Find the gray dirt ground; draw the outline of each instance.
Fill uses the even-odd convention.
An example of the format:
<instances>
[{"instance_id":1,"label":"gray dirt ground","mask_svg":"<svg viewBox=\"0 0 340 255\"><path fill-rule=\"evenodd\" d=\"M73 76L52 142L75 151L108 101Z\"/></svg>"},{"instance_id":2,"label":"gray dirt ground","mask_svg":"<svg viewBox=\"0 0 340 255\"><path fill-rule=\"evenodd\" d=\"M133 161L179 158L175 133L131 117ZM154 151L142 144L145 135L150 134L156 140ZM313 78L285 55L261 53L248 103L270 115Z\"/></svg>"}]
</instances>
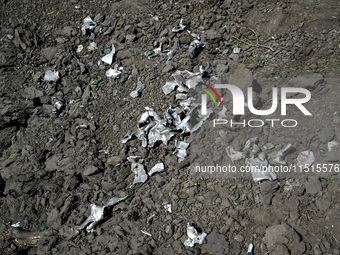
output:
<instances>
[{"instance_id":1,"label":"gray dirt ground","mask_svg":"<svg viewBox=\"0 0 340 255\"><path fill-rule=\"evenodd\" d=\"M308 103L313 119L302 116L296 111L291 117L300 121L297 129L222 129L224 142L240 149L248 139L257 136L261 146L271 141L277 150L290 142L296 150L287 156L287 162L293 162L301 150L312 150L318 160L325 160L328 142L334 140L340 141L340 88L336 81L340 68L340 2L335 0L281 1L266 0L232 1L142 1L122 0L117 2L100 0L36 1L0 0L0 233L0 254L245 254L250 243L254 243L254 254L292 255L303 254L340 254L340 178L307 175L294 179L280 178L276 181L255 182L249 178L224 179L214 178L196 178L190 175L190 157L179 163L175 154L175 141L183 138L178 131L167 145L161 144L153 148L144 148L139 140L133 139L124 144L120 141L128 131L137 129L137 122L147 106L151 107L160 115L171 105L178 106L174 92L166 96L161 88L176 70L199 71L200 64L206 66L209 75L227 79L231 77L251 79L311 75L318 80L326 78L335 82L322 82L312 87L312 100ZM104 205L111 197L129 197L112 207L106 221L96 227L92 233L83 230L76 233L73 229L83 223L90 214L90 204ZM165 171L152 176L144 183L129 187L135 178L127 156L138 155L144 160L143 164L148 171L158 162L164 162ZM116 65L124 68L119 78L109 79L104 75L110 65L104 64L98 65L98 60L110 52L112 43L117 50L111 68ZM189 222L208 234L203 243L190 248L182 245L187 238L186 226ZM188 55L188 48L193 39L185 30L199 34L205 46L193 59ZM80 29L86 16L92 17L99 26L83 35ZM43 81L45 70L59 70L60 79L56 82ZM146 86L138 99L128 95L136 88L138 80ZM149 59L144 53L158 47L162 43L162 54ZM58 100L66 106L58 114L52 113L53 106ZM178 25L183 18L187 29L173 34L172 28ZM177 50L172 63L166 65L167 53L171 49ZM264 87L258 98L265 100L270 92ZM87 48L91 42L96 42L98 49L89 53ZM234 46L242 49L240 54L232 54ZM163 207L167 204L173 205L171 214ZM186 134L184 140L195 142L195 138ZM331 163L340 164L340 158L337 154ZM147 224L147 218L153 214L157 215ZM20 228L10 226L20 221ZM84 49L78 53L78 45L83 45ZM92 80L103 78L97 85Z\"/></svg>"}]
</instances>

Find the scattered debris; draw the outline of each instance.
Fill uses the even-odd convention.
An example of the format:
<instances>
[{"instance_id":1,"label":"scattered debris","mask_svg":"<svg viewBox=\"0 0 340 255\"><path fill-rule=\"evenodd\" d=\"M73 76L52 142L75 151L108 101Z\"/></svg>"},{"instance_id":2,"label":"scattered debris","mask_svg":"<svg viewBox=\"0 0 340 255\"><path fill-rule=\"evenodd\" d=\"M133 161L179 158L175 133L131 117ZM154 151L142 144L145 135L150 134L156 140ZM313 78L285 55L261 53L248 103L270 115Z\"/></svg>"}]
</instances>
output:
<instances>
[{"instance_id":1,"label":"scattered debris","mask_svg":"<svg viewBox=\"0 0 340 255\"><path fill-rule=\"evenodd\" d=\"M176 141L175 143L176 149L174 153L179 159L178 160L179 162L183 161L187 154L186 155L186 150L189 146L189 143L187 143L183 141Z\"/></svg>"},{"instance_id":2,"label":"scattered debris","mask_svg":"<svg viewBox=\"0 0 340 255\"><path fill-rule=\"evenodd\" d=\"M200 234L189 222L187 225L187 232L188 238L189 239L185 240L184 245L188 247L193 247L195 243L199 244L202 244L204 240L207 235L207 234L203 232L203 233Z\"/></svg>"},{"instance_id":3,"label":"scattered debris","mask_svg":"<svg viewBox=\"0 0 340 255\"><path fill-rule=\"evenodd\" d=\"M118 77L121 73L121 72L115 69L110 68L110 69L106 71L106 75L108 78L112 78L113 79Z\"/></svg>"},{"instance_id":4,"label":"scattered debris","mask_svg":"<svg viewBox=\"0 0 340 255\"><path fill-rule=\"evenodd\" d=\"M172 213L172 205L171 204L167 204L163 207L169 212Z\"/></svg>"},{"instance_id":5,"label":"scattered debris","mask_svg":"<svg viewBox=\"0 0 340 255\"><path fill-rule=\"evenodd\" d=\"M162 91L163 89L164 94L168 95L169 94L173 91L174 91L177 86L177 83L172 81L167 81L165 85L162 87Z\"/></svg>"},{"instance_id":6,"label":"scattered debris","mask_svg":"<svg viewBox=\"0 0 340 255\"><path fill-rule=\"evenodd\" d=\"M232 146L228 146L226 149L227 154L230 158L232 161L236 161L240 160L244 158L243 153L235 150Z\"/></svg>"},{"instance_id":7,"label":"scattered debris","mask_svg":"<svg viewBox=\"0 0 340 255\"><path fill-rule=\"evenodd\" d=\"M167 54L168 56L168 60L167 58L166 64L169 64L173 62L173 60L172 60L174 56L176 53L176 51L174 50L170 50Z\"/></svg>"},{"instance_id":8,"label":"scattered debris","mask_svg":"<svg viewBox=\"0 0 340 255\"><path fill-rule=\"evenodd\" d=\"M225 150L232 161L237 161L245 158L245 162L251 170L252 175L253 179L256 183L265 180L275 180L277 177L276 173L271 171L267 171L269 164L266 158L265 152L257 145L259 141L257 137L253 137L255 138L248 139L245 144L242 152L235 150L232 146L228 146ZM288 148L284 148L280 153L281 156L285 153Z\"/></svg>"},{"instance_id":9,"label":"scattered debris","mask_svg":"<svg viewBox=\"0 0 340 255\"><path fill-rule=\"evenodd\" d=\"M88 47L87 46L88 51L93 51L97 49L97 43L93 42L91 42Z\"/></svg>"},{"instance_id":10,"label":"scattered debris","mask_svg":"<svg viewBox=\"0 0 340 255\"><path fill-rule=\"evenodd\" d=\"M200 41L196 39L190 43L189 48L189 56L190 58L194 58L198 55L198 51L203 47L205 46L204 43L200 42Z\"/></svg>"},{"instance_id":11,"label":"scattered debris","mask_svg":"<svg viewBox=\"0 0 340 255\"><path fill-rule=\"evenodd\" d=\"M60 101L56 101L54 105L53 106L52 112L57 115L61 114L65 107L64 103Z\"/></svg>"},{"instance_id":12,"label":"scattered debris","mask_svg":"<svg viewBox=\"0 0 340 255\"><path fill-rule=\"evenodd\" d=\"M108 150L100 150L97 152L105 154L106 155L108 155L112 153Z\"/></svg>"},{"instance_id":13,"label":"scattered debris","mask_svg":"<svg viewBox=\"0 0 340 255\"><path fill-rule=\"evenodd\" d=\"M288 164L287 163L284 159L289 152L293 149L291 144L287 144L286 146L277 152L276 157L272 160L274 164L284 165Z\"/></svg>"},{"instance_id":14,"label":"scattered debris","mask_svg":"<svg viewBox=\"0 0 340 255\"><path fill-rule=\"evenodd\" d=\"M116 52L114 44L112 44L112 49L110 53L101 58L101 62L102 61L107 64L111 65L113 61L113 58Z\"/></svg>"},{"instance_id":15,"label":"scattered debris","mask_svg":"<svg viewBox=\"0 0 340 255\"><path fill-rule=\"evenodd\" d=\"M99 206L91 203L90 208L91 212L89 217L87 218L83 224L76 228L77 230L81 230L85 228L86 226L86 230L89 232L93 231L94 227L95 227L109 217L108 216L106 209L126 199L127 197L128 196L121 198L112 197L104 206Z\"/></svg>"},{"instance_id":16,"label":"scattered debris","mask_svg":"<svg viewBox=\"0 0 340 255\"><path fill-rule=\"evenodd\" d=\"M130 93L130 95L133 99L134 98L140 97L142 91L145 87L145 86L142 82L138 81L137 84L137 86L135 90Z\"/></svg>"},{"instance_id":17,"label":"scattered debris","mask_svg":"<svg viewBox=\"0 0 340 255\"><path fill-rule=\"evenodd\" d=\"M183 31L185 28L186 27L184 22L183 19L181 19L179 25L179 26L172 28L172 32L177 33Z\"/></svg>"},{"instance_id":18,"label":"scattered debris","mask_svg":"<svg viewBox=\"0 0 340 255\"><path fill-rule=\"evenodd\" d=\"M142 233L151 237L153 236L149 233L145 231L141 230Z\"/></svg>"},{"instance_id":19,"label":"scattered debris","mask_svg":"<svg viewBox=\"0 0 340 255\"><path fill-rule=\"evenodd\" d=\"M59 78L59 73L60 72L56 71L47 70L45 73L44 77L44 81L57 81Z\"/></svg>"},{"instance_id":20,"label":"scattered debris","mask_svg":"<svg viewBox=\"0 0 340 255\"><path fill-rule=\"evenodd\" d=\"M197 35L188 30L188 32L193 38L194 36L194 40L190 43L189 48L189 57L191 58L195 58L198 54L199 50L204 47L205 47L205 44L201 42L200 41L200 37Z\"/></svg>"},{"instance_id":21,"label":"scattered debris","mask_svg":"<svg viewBox=\"0 0 340 255\"><path fill-rule=\"evenodd\" d=\"M151 176L155 173L164 171L164 164L162 163L158 163L153 167L152 167L148 173L149 176Z\"/></svg>"},{"instance_id":22,"label":"scattered debris","mask_svg":"<svg viewBox=\"0 0 340 255\"><path fill-rule=\"evenodd\" d=\"M249 244L247 251L247 255L253 255L253 244Z\"/></svg>"},{"instance_id":23,"label":"scattered debris","mask_svg":"<svg viewBox=\"0 0 340 255\"><path fill-rule=\"evenodd\" d=\"M91 17L89 16L88 16L84 19L83 24L81 29L84 36L85 34L86 36L86 31L89 30L94 30L94 29L97 25L97 23L93 21Z\"/></svg>"},{"instance_id":24,"label":"scattered debris","mask_svg":"<svg viewBox=\"0 0 340 255\"><path fill-rule=\"evenodd\" d=\"M11 225L11 227L16 227L14 228L20 227L20 222L18 222L16 223Z\"/></svg>"},{"instance_id":25,"label":"scattered debris","mask_svg":"<svg viewBox=\"0 0 340 255\"><path fill-rule=\"evenodd\" d=\"M82 52L83 48L84 48L83 45L78 45L76 52L78 53Z\"/></svg>"},{"instance_id":26,"label":"scattered debris","mask_svg":"<svg viewBox=\"0 0 340 255\"><path fill-rule=\"evenodd\" d=\"M268 143L266 144L262 147L266 150L270 150L274 148L275 147L272 143Z\"/></svg>"},{"instance_id":27,"label":"scattered debris","mask_svg":"<svg viewBox=\"0 0 340 255\"><path fill-rule=\"evenodd\" d=\"M233 53L235 54L239 54L241 52L241 48L237 48L237 47L233 49Z\"/></svg>"},{"instance_id":28,"label":"scattered debris","mask_svg":"<svg viewBox=\"0 0 340 255\"><path fill-rule=\"evenodd\" d=\"M143 165L141 164L143 161L141 158L140 160L138 156L130 156L129 158L128 156L128 161L132 163L131 167L131 171L135 174L135 177L133 182L131 186L138 183L143 183L147 180L148 176L146 173L146 172ZM135 160L139 159L138 162Z\"/></svg>"},{"instance_id":29,"label":"scattered debris","mask_svg":"<svg viewBox=\"0 0 340 255\"><path fill-rule=\"evenodd\" d=\"M340 147L340 143L336 141L331 141L329 142L328 143L328 149L329 153L331 151L339 150Z\"/></svg>"},{"instance_id":30,"label":"scattered debris","mask_svg":"<svg viewBox=\"0 0 340 255\"><path fill-rule=\"evenodd\" d=\"M154 214L153 214L147 218L146 222L149 226L152 222L152 219L157 216Z\"/></svg>"},{"instance_id":31,"label":"scattered debris","mask_svg":"<svg viewBox=\"0 0 340 255\"><path fill-rule=\"evenodd\" d=\"M297 158L297 165L302 169L308 168L309 167L313 164L314 160L315 160L314 155L312 151L303 151L302 153L301 151Z\"/></svg>"}]
</instances>

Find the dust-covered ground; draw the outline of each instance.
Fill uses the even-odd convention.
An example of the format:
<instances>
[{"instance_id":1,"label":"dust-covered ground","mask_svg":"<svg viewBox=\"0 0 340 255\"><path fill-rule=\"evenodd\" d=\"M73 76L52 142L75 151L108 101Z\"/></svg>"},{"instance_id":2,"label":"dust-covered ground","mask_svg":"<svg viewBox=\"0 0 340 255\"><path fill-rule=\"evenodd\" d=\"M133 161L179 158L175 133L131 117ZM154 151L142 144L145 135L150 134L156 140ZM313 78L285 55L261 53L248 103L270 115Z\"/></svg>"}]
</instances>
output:
<instances>
[{"instance_id":1,"label":"dust-covered ground","mask_svg":"<svg viewBox=\"0 0 340 255\"><path fill-rule=\"evenodd\" d=\"M328 151L328 141L340 141L340 89L337 80L340 68L340 2L335 0L281 1L145 1L122 0L118 1L36 1L1 0L0 14L0 163L0 246L1 254L247 254L248 244L253 244L253 254L340 254L340 180L338 176L340 160L339 146ZM218 127L220 152L217 156L231 162L224 149L230 145L240 152L249 139L258 137L255 147L259 150L269 143L275 146L264 153L266 160L289 143L293 149L283 158L287 164L296 164L299 153L303 151L313 151L316 161L334 165L333 173L323 175L310 172L288 177L278 174L277 179L258 182L246 177L228 178L190 174L191 157L179 158L175 140L206 146L204 137L209 138L207 127L203 126L195 132L185 132L169 121L174 115L163 117L173 109L184 109L183 99L187 94L177 97L175 91L165 95L161 87L168 81L174 81L172 74L179 70L192 72L224 82L246 79L252 84L256 79L269 78L274 79L299 77L292 86L303 87L311 92L311 100L305 105L313 116L307 116L292 107L285 118L299 120L296 128L275 127L245 128ZM154 109L148 116L172 134L169 141L146 145L135 137L122 144L125 133L146 127L151 122L137 124L146 107ZM124 200L106 207L102 221L89 231L80 227L90 215L91 203L103 207L113 196ZM147 172L160 161L164 164L164 170L149 177L145 182L132 185L135 175L130 166L144 167ZM269 109L272 86L254 85L256 106L260 109ZM187 223L192 223L199 232L208 234L202 243L189 247L184 245L187 238ZM58 71L59 79L55 81L44 81L46 70ZM116 48L112 64L103 63L100 59L112 51L112 44ZM89 15L97 25L92 29L82 29L83 21ZM141 83L145 85L138 98L129 95ZM120 74L115 78L107 78L106 73L109 68ZM227 103L227 117L232 118L230 105ZM259 119L247 112L244 119ZM182 111L180 121L191 111ZM278 110L271 118L282 118ZM182 18L186 28L178 27ZM98 46L93 50L87 48L94 43ZM182 31L173 32L174 26ZM140 156L136 159L127 158L131 156ZM234 163L242 166L244 161ZM308 82L302 77L311 77Z\"/></svg>"}]
</instances>

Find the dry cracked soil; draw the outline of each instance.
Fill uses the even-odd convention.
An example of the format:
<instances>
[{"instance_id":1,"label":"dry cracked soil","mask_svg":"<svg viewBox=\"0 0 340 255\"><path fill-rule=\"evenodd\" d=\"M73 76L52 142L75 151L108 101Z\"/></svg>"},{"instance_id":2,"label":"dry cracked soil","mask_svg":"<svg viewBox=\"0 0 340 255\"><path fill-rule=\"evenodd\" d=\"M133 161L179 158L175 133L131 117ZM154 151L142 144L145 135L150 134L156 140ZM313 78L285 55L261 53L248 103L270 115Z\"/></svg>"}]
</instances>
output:
<instances>
[{"instance_id":1,"label":"dry cracked soil","mask_svg":"<svg viewBox=\"0 0 340 255\"><path fill-rule=\"evenodd\" d=\"M340 254L340 181L339 177L340 149L340 88L337 80L340 68L340 2L336 0L279 1L269 0L145 1L61 0L0 0L0 254L246 254L263 255ZM311 92L311 99L305 105L313 116L306 116L296 107L288 108L287 117L276 111L270 119L296 119L297 127L271 126L267 123L259 127L219 125L212 137L211 120L222 116L221 105L215 107L209 102L214 111L196 131L190 131L190 127L180 128L178 123L191 114L191 93L185 85L198 79L211 84L244 81L239 84L243 92L251 85L254 91L254 106L263 110L271 107L272 84L260 84L262 79L286 80L286 84L277 86L301 87ZM310 150L314 156L314 168L299 175L278 173L276 178L255 182L251 176L224 177L219 175L191 174L196 145L206 148L195 159L218 159L238 167L262 157L270 162L285 145L292 148L283 158L285 165L295 165L301 152ZM187 238L187 223L192 223L199 233L207 233L202 243L189 247L184 245ZM231 99L225 98L226 118L239 122L245 119L266 119L266 116L257 116L248 111L242 116L232 116ZM224 149L230 145L247 160L232 161ZM98 209L100 222L93 227L84 223L94 209ZM164 163L164 170L146 178L143 174L144 168L147 172L158 163ZM59 72L57 81L46 81L45 75L48 70ZM110 65L100 59L112 51L112 44L116 50ZM176 92L164 93L162 88L168 82L178 88ZM126 198L116 204L103 207L112 197ZM185 157L185 149L178 149L178 140L190 144ZM146 85L134 97L129 94L140 84ZM93 21L89 28L83 27L84 19L89 16ZM315 171L321 163L328 166L323 174ZM130 140L122 142L128 131L135 132ZM112 73L118 74L116 78L106 77L110 67ZM249 139L256 138L249 148L244 148ZM213 138L217 147L208 147ZM160 135L152 145L152 135ZM247 253L248 245L253 243L253 249Z\"/></svg>"}]
</instances>

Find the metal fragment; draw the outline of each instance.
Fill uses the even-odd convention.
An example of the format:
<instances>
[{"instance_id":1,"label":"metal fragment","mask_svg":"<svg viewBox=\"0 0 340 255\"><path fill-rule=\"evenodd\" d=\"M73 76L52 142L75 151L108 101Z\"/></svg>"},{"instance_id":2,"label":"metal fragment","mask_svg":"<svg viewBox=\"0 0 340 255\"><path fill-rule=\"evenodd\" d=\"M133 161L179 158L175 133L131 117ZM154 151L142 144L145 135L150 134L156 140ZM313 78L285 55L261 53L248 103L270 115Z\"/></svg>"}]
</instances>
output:
<instances>
[{"instance_id":1,"label":"metal fragment","mask_svg":"<svg viewBox=\"0 0 340 255\"><path fill-rule=\"evenodd\" d=\"M186 150L189 146L189 143L187 143L183 141L177 141L176 139L175 143L176 149L174 153L179 159L178 160L179 162L183 161L187 154L186 155Z\"/></svg>"},{"instance_id":2,"label":"metal fragment","mask_svg":"<svg viewBox=\"0 0 340 255\"><path fill-rule=\"evenodd\" d=\"M153 214L151 215L147 218L146 222L149 226L152 222L152 219L157 216L154 214Z\"/></svg>"},{"instance_id":3,"label":"metal fragment","mask_svg":"<svg viewBox=\"0 0 340 255\"><path fill-rule=\"evenodd\" d=\"M145 231L141 230L142 233L151 237L153 236L149 233Z\"/></svg>"},{"instance_id":4,"label":"metal fragment","mask_svg":"<svg viewBox=\"0 0 340 255\"><path fill-rule=\"evenodd\" d=\"M99 206L91 203L90 208L91 212L89 217L85 220L85 222L75 229L81 230L85 228L86 226L86 230L89 232L93 231L94 227L96 226L108 218L108 214L106 210L106 208L108 208L114 205L127 198L127 195L126 197L120 198L113 197L103 206Z\"/></svg>"},{"instance_id":5,"label":"metal fragment","mask_svg":"<svg viewBox=\"0 0 340 255\"><path fill-rule=\"evenodd\" d=\"M236 151L232 146L228 146L226 149L227 154L232 161L236 161L240 160L244 158L243 153L239 151Z\"/></svg>"},{"instance_id":6,"label":"metal fragment","mask_svg":"<svg viewBox=\"0 0 340 255\"><path fill-rule=\"evenodd\" d=\"M140 97L142 91L145 87L145 86L142 82L138 81L137 84L137 86L135 90L130 93L130 96L134 98Z\"/></svg>"},{"instance_id":7,"label":"metal fragment","mask_svg":"<svg viewBox=\"0 0 340 255\"><path fill-rule=\"evenodd\" d=\"M152 167L148 173L149 176L151 176L155 173L164 171L164 164L162 163L158 163L153 167Z\"/></svg>"},{"instance_id":8,"label":"metal fragment","mask_svg":"<svg viewBox=\"0 0 340 255\"><path fill-rule=\"evenodd\" d=\"M176 83L171 81L167 81L165 85L161 87L163 88L162 89L164 93L164 94L168 95L169 94L174 90L175 90L175 89L177 85Z\"/></svg>"},{"instance_id":9,"label":"metal fragment","mask_svg":"<svg viewBox=\"0 0 340 255\"><path fill-rule=\"evenodd\" d=\"M57 115L61 114L65 107L64 103L60 101L56 101L54 105L53 106L52 112Z\"/></svg>"},{"instance_id":10,"label":"metal fragment","mask_svg":"<svg viewBox=\"0 0 340 255\"><path fill-rule=\"evenodd\" d=\"M110 69L106 71L106 75L108 78L112 78L113 79L118 77L121 73L121 72L115 69L110 68Z\"/></svg>"},{"instance_id":11,"label":"metal fragment","mask_svg":"<svg viewBox=\"0 0 340 255\"><path fill-rule=\"evenodd\" d=\"M164 207L168 212L172 213L172 205L171 204L167 204L165 205L164 206Z\"/></svg>"},{"instance_id":12,"label":"metal fragment","mask_svg":"<svg viewBox=\"0 0 340 255\"><path fill-rule=\"evenodd\" d=\"M287 144L285 147L278 151L276 156L273 160L272 159L273 163L281 165L286 165L287 163L284 159L289 152L293 149L291 144Z\"/></svg>"},{"instance_id":13,"label":"metal fragment","mask_svg":"<svg viewBox=\"0 0 340 255\"><path fill-rule=\"evenodd\" d=\"M44 77L44 81L56 81L60 78L59 76L59 72L57 71L47 70L45 73Z\"/></svg>"},{"instance_id":14,"label":"metal fragment","mask_svg":"<svg viewBox=\"0 0 340 255\"><path fill-rule=\"evenodd\" d=\"M147 175L143 165L141 163L144 161L138 158L140 157L135 156L131 156L127 158L130 163L131 161L131 170L135 175L134 180L132 184L132 186L135 184L139 183L143 183L148 179L148 175ZM137 159L139 159L138 161L137 163Z\"/></svg>"},{"instance_id":15,"label":"metal fragment","mask_svg":"<svg viewBox=\"0 0 340 255\"><path fill-rule=\"evenodd\" d=\"M315 159L314 155L312 151L302 151L304 152L300 152L297 158L297 166L298 166L302 169L308 168L309 167L313 164Z\"/></svg>"},{"instance_id":16,"label":"metal fragment","mask_svg":"<svg viewBox=\"0 0 340 255\"><path fill-rule=\"evenodd\" d=\"M88 16L83 20L83 24L81 28L83 35L87 34L86 33L86 30L94 30L94 29L97 25L97 23L93 21L91 17L89 16Z\"/></svg>"},{"instance_id":17,"label":"metal fragment","mask_svg":"<svg viewBox=\"0 0 340 255\"><path fill-rule=\"evenodd\" d=\"M198 244L202 244L204 240L207 235L207 234L203 232L203 233L200 234L189 222L187 225L187 232L188 238L189 239L185 240L184 245L188 247L193 247L196 243Z\"/></svg>"},{"instance_id":18,"label":"metal fragment","mask_svg":"<svg viewBox=\"0 0 340 255\"><path fill-rule=\"evenodd\" d=\"M277 179L277 176L275 172L268 171L267 168L269 165L267 160L262 160L258 158L247 158L245 161L247 165L248 167L249 165L252 175L253 179L256 183L265 180L273 180Z\"/></svg>"},{"instance_id":19,"label":"metal fragment","mask_svg":"<svg viewBox=\"0 0 340 255\"><path fill-rule=\"evenodd\" d=\"M179 25L179 26L172 28L172 32L177 33L183 31L185 28L186 27L184 22L183 19L181 19Z\"/></svg>"},{"instance_id":20,"label":"metal fragment","mask_svg":"<svg viewBox=\"0 0 340 255\"><path fill-rule=\"evenodd\" d=\"M91 42L88 47L87 46L88 51L93 51L97 49L97 43L93 42Z\"/></svg>"},{"instance_id":21,"label":"metal fragment","mask_svg":"<svg viewBox=\"0 0 340 255\"><path fill-rule=\"evenodd\" d=\"M113 43L112 45L112 49L110 53L101 58L101 62L102 60L103 62L108 64L111 65L113 61L113 57L114 57L116 50L115 52L115 47Z\"/></svg>"}]
</instances>

